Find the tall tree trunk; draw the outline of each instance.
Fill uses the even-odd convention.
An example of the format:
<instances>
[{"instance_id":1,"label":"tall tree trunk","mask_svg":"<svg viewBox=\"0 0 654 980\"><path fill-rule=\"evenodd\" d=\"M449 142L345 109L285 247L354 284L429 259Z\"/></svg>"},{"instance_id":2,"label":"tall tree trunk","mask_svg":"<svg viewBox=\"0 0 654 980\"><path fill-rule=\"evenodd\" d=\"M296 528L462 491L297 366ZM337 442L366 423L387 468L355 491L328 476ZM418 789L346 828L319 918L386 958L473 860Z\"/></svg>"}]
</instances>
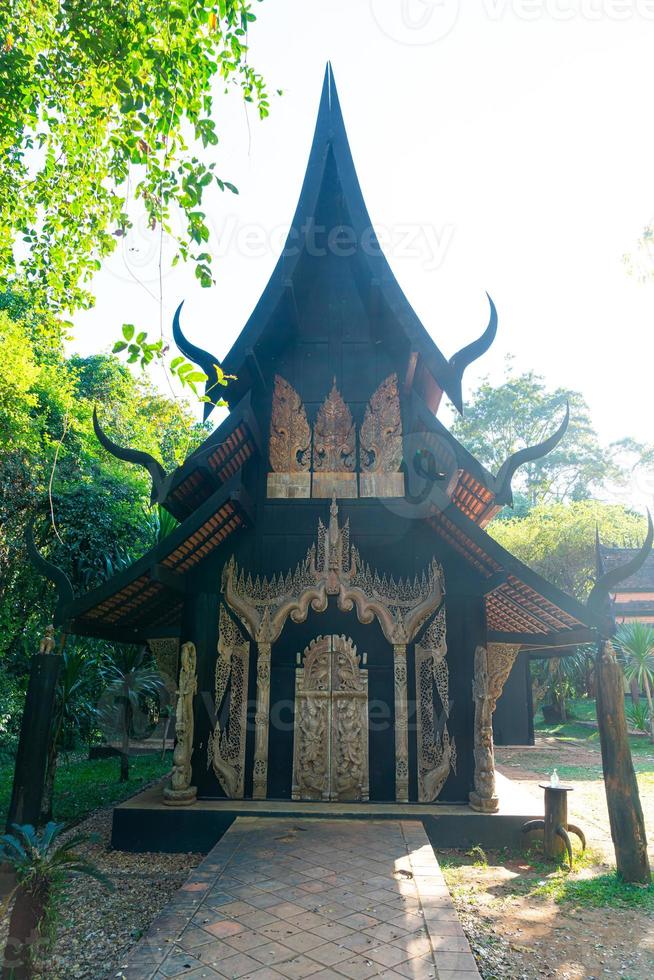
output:
<instances>
[{"instance_id":1,"label":"tall tree trunk","mask_svg":"<svg viewBox=\"0 0 654 980\"><path fill-rule=\"evenodd\" d=\"M618 873L625 881L649 884L651 880L643 813L632 759L624 710L623 674L610 641L599 643L596 662L597 694L596 706L606 797Z\"/></svg>"},{"instance_id":2,"label":"tall tree trunk","mask_svg":"<svg viewBox=\"0 0 654 980\"><path fill-rule=\"evenodd\" d=\"M39 822L41 826L52 820L53 816L53 797L58 758L58 754L63 720L63 705L60 705L55 718L48 753L47 763L42 800L41 801L40 818Z\"/></svg>"},{"instance_id":3,"label":"tall tree trunk","mask_svg":"<svg viewBox=\"0 0 654 980\"><path fill-rule=\"evenodd\" d=\"M41 942L41 928L46 912L48 900L48 889L40 890L35 894L18 887L10 922L2 967L2 980L30 980L34 974L34 962L38 955Z\"/></svg>"},{"instance_id":4,"label":"tall tree trunk","mask_svg":"<svg viewBox=\"0 0 654 980\"><path fill-rule=\"evenodd\" d=\"M120 766L120 782L125 782L129 780L129 751L130 731L132 723L132 714L128 699L126 698L122 714L123 722L123 727L121 735Z\"/></svg>"},{"instance_id":5,"label":"tall tree trunk","mask_svg":"<svg viewBox=\"0 0 654 980\"><path fill-rule=\"evenodd\" d=\"M120 782L125 782L129 780L129 732L126 724L122 734L122 740L120 754Z\"/></svg>"}]
</instances>

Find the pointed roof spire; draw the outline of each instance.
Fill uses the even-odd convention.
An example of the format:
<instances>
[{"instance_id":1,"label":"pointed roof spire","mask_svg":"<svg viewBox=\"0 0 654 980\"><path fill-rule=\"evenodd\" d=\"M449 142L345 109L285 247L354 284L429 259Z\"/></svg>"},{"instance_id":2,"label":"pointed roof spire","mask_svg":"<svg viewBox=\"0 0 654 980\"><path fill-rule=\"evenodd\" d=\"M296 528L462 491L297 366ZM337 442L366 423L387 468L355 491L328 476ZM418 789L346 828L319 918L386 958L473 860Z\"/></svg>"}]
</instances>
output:
<instances>
[{"instance_id":1,"label":"pointed roof spire","mask_svg":"<svg viewBox=\"0 0 654 980\"><path fill-rule=\"evenodd\" d=\"M417 316L399 285L377 240L361 190L350 148L331 62L327 61L325 69L318 112L309 158L297 206L285 245L268 284L243 330L223 362L223 370L238 377L231 387L237 401L244 393L240 389L252 383L245 365L248 356L272 329L275 313L293 289L293 281L301 258L318 227L316 216L320 204L322 231L328 244L331 228L342 228L345 214L349 225L349 233L355 244L355 259L362 273L359 279L375 289L391 324L403 337L441 391L445 392L458 410L462 411L462 378L464 370L491 345L497 328L497 315L491 297L489 324L478 339L465 345L448 360L440 350ZM333 181L325 181L328 166L335 167L338 193L334 191Z\"/></svg>"}]
</instances>

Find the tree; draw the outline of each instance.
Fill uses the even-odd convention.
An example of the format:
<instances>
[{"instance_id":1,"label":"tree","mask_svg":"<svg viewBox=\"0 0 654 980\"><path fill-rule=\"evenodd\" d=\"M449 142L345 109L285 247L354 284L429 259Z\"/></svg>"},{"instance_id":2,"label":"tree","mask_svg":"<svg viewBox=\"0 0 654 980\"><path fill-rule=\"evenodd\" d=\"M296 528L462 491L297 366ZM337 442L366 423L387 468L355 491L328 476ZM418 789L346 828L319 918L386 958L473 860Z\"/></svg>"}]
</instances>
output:
<instances>
[{"instance_id":1,"label":"tree","mask_svg":"<svg viewBox=\"0 0 654 980\"><path fill-rule=\"evenodd\" d=\"M215 83L235 88L265 117L270 107L263 80L248 61L247 32L255 17L249 0L97 0L11 0L0 8L0 278L25 292L37 311L61 314L92 305L93 299L86 284L132 225L137 201L153 233L171 235L177 246L176 259L192 260L201 286L212 284L209 230L203 209L204 195L211 187L236 192L234 185L218 176L212 156L218 140L213 116ZM182 230L176 231L175 216L183 218Z\"/></svg>"},{"instance_id":2,"label":"tree","mask_svg":"<svg viewBox=\"0 0 654 980\"><path fill-rule=\"evenodd\" d=\"M165 684L158 671L146 660L146 649L133 646L119 645L108 654L102 667L102 677L105 688L100 711L100 719L103 730L109 735L117 734L120 739L120 782L129 780L129 746L131 738L149 734L147 724L151 708L155 707L158 713L163 699L167 696Z\"/></svg>"},{"instance_id":3,"label":"tree","mask_svg":"<svg viewBox=\"0 0 654 980\"><path fill-rule=\"evenodd\" d=\"M637 546L645 537L646 523L643 517L620 505L602 503L593 499L577 502L544 504L533 508L526 516L492 521L487 531L505 548L555 585L580 599L585 599L593 583L595 570L595 541L597 528L603 542L623 546Z\"/></svg>"},{"instance_id":4,"label":"tree","mask_svg":"<svg viewBox=\"0 0 654 980\"><path fill-rule=\"evenodd\" d=\"M532 372L516 375L508 360L505 381L498 386L492 386L487 378L473 394L464 416L456 419L452 426L452 433L494 474L512 453L528 445L532 446L548 438L560 421L567 402L570 406L570 422L565 437L549 455L520 467L514 481L517 508L527 509L540 503L587 499L593 489L601 487L610 477L619 478L619 473L612 461L609 451L602 448L590 420L588 406L579 392L561 388L549 392L542 377Z\"/></svg>"},{"instance_id":5,"label":"tree","mask_svg":"<svg viewBox=\"0 0 654 980\"><path fill-rule=\"evenodd\" d=\"M34 520L37 546L68 573L77 594L101 582L126 553L141 553L155 543L159 532L149 515L147 476L138 468L118 461L103 450L93 433L92 412L95 404L108 432L118 440L148 451L171 470L206 437L209 428L197 422L186 402L163 397L143 376L136 377L112 355L66 358L52 317L36 313L14 294L0 294L0 683L25 684L29 657L39 631L52 615L52 587L28 564L24 549L25 526Z\"/></svg>"},{"instance_id":6,"label":"tree","mask_svg":"<svg viewBox=\"0 0 654 980\"><path fill-rule=\"evenodd\" d=\"M91 721L95 716L95 700L93 696L94 680L98 672L98 663L93 641L81 640L63 647L62 662L57 688L55 708L41 806L40 826L52 820L54 786L59 753L73 735L88 732Z\"/></svg>"},{"instance_id":7,"label":"tree","mask_svg":"<svg viewBox=\"0 0 654 980\"><path fill-rule=\"evenodd\" d=\"M625 659L624 670L625 676L628 681L635 681L639 687L643 687L649 710L650 739L654 742L654 708L652 691L654 687L654 630L650 625L638 622L623 623L617 630L615 640L617 647Z\"/></svg>"}]
</instances>

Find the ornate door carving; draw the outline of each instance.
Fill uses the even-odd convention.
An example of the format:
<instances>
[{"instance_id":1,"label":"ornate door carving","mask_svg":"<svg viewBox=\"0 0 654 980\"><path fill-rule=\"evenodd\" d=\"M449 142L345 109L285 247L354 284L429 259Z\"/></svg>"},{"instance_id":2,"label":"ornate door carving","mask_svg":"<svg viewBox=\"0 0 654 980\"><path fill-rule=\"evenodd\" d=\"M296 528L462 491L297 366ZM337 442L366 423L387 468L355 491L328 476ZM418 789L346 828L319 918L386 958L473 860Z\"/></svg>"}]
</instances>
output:
<instances>
[{"instance_id":1,"label":"ornate door carving","mask_svg":"<svg viewBox=\"0 0 654 980\"><path fill-rule=\"evenodd\" d=\"M300 800L367 801L369 796L368 735L368 671L360 669L360 658L352 641L344 636L331 635L314 639L304 652L303 665L296 670L295 715L292 799Z\"/></svg>"}]
</instances>

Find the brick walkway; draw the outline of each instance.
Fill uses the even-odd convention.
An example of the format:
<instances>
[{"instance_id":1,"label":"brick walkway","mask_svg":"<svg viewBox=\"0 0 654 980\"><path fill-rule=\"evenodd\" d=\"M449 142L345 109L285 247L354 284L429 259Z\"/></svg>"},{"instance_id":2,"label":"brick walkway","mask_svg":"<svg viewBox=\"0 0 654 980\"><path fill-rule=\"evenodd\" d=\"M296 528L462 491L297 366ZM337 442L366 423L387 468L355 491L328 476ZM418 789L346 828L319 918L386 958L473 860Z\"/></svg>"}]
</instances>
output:
<instances>
[{"instance_id":1,"label":"brick walkway","mask_svg":"<svg viewBox=\"0 0 654 980\"><path fill-rule=\"evenodd\" d=\"M131 954L120 976L133 980L175 978L247 980L299 980L308 976L317 980L366 980L370 977L452 980L474 980L479 974L422 824L416 821L300 820L240 817L190 877Z\"/></svg>"}]
</instances>

